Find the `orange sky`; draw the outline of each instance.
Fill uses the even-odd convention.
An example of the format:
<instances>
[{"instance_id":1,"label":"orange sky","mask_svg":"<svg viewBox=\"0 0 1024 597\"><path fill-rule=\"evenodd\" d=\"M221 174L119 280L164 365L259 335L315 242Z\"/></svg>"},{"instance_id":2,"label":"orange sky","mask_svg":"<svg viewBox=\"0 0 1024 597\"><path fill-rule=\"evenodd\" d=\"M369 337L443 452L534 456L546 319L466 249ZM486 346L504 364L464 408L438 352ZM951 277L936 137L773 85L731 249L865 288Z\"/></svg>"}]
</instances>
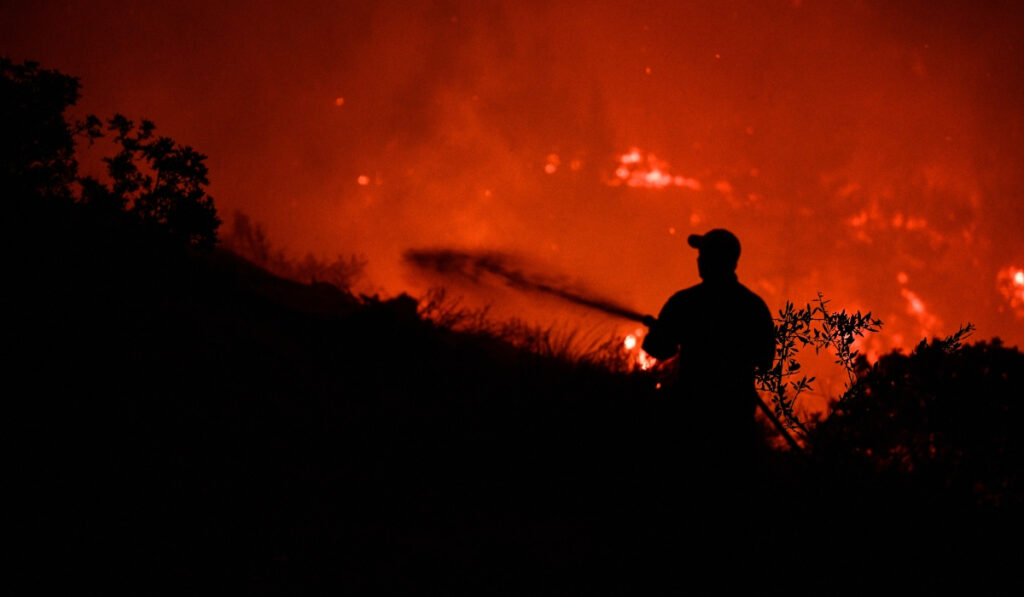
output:
<instances>
[{"instance_id":1,"label":"orange sky","mask_svg":"<svg viewBox=\"0 0 1024 597\"><path fill-rule=\"evenodd\" d=\"M869 348L882 352L974 322L980 339L999 336L1012 345L1024 345L1024 167L1024 18L1014 2L932 2L699 2L695 3L443 2L177 2L4 2L0 7L0 52L18 60L29 58L82 78L84 111L153 119L159 131L210 155L211 192L226 221L239 208L264 224L272 240L298 252L366 254L372 288L389 294L439 284L403 265L400 254L411 247L511 252L536 269L644 312L655 312L672 292L697 281L693 251L685 247L686 234L723 226L737 233L744 245L739 277L777 310L786 300L809 301L820 291L841 307L873 311L886 325ZM516 314L596 335L633 330L634 325L503 290L455 289L475 305L490 301L501 316Z\"/></svg>"}]
</instances>

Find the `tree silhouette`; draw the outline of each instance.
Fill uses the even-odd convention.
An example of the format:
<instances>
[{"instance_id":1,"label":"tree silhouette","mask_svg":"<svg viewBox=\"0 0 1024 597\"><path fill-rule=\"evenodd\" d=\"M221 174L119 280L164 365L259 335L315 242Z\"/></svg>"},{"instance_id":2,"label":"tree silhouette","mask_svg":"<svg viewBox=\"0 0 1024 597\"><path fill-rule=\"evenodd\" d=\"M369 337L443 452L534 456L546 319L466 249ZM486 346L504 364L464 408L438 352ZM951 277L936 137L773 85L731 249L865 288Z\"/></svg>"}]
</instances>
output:
<instances>
[{"instance_id":1,"label":"tree silhouette","mask_svg":"<svg viewBox=\"0 0 1024 597\"><path fill-rule=\"evenodd\" d=\"M0 57L0 129L2 136L0 143L0 188L16 197L57 197L70 198L72 194L71 184L76 180L75 137L84 132L91 137L97 136L99 121L93 117L72 125L65 120L64 111L78 101L80 84L77 78L53 70L43 69L35 62L16 64L6 57Z\"/></svg>"},{"instance_id":2,"label":"tree silhouette","mask_svg":"<svg viewBox=\"0 0 1024 597\"><path fill-rule=\"evenodd\" d=\"M122 115L118 114L109 120L107 130L114 133L114 141L122 148L115 156L104 158L112 184L108 187L93 179L83 179L83 200L88 203L118 207L137 217L140 222L163 230L170 236L186 244L202 249L212 248L217 243L217 229L220 223L213 201L204 188L209 184L204 156L188 146L177 145L171 138L153 135L155 124L145 119L138 126Z\"/></svg>"},{"instance_id":3,"label":"tree silhouette","mask_svg":"<svg viewBox=\"0 0 1024 597\"><path fill-rule=\"evenodd\" d=\"M99 118L91 116L71 124L64 112L80 98L78 79L55 70L42 69L35 61L16 64L7 58L0 57L0 187L13 196L28 200L60 198L99 210L125 212L145 226L160 230L181 243L207 250L216 243L219 221L212 198L205 192L208 181L204 155L167 137L155 136L153 123L145 120L138 126L120 114L108 120L107 129L120 149L114 157L104 158L110 178L109 185L90 177L79 177L75 143L77 138L95 139L104 135Z\"/></svg>"}]
</instances>

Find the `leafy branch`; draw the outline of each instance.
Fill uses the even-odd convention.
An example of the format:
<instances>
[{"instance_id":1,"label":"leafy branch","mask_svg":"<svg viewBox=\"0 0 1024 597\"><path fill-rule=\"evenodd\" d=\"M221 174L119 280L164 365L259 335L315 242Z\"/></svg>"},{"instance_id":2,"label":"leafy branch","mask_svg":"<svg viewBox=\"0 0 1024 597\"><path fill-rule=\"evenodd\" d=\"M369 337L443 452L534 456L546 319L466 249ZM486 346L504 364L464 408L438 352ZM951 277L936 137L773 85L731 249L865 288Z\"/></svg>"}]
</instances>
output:
<instances>
[{"instance_id":1,"label":"leafy branch","mask_svg":"<svg viewBox=\"0 0 1024 597\"><path fill-rule=\"evenodd\" d=\"M121 149L114 157L103 158L112 184L108 187L96 180L88 177L79 180L83 188L83 202L122 210L137 217L141 221L155 226L187 244L202 249L211 249L217 241L216 230L220 223L212 198L205 191L209 183L206 156L189 147L177 144L171 138L154 135L155 124L144 119L138 126L130 120L119 114L108 120L106 130L113 134L113 140ZM77 124L76 133L87 137L90 141L102 135L97 118L90 116L87 121Z\"/></svg>"},{"instance_id":2,"label":"leafy branch","mask_svg":"<svg viewBox=\"0 0 1024 597\"><path fill-rule=\"evenodd\" d=\"M758 372L756 379L758 389L769 395L776 415L789 429L799 429L805 436L808 431L794 411L795 404L801 393L812 390L815 377L802 374L798 355L802 349L812 345L816 354L827 350L836 356L835 362L844 368L848 379L844 395L853 387L857 377L858 360L862 358L859 352L852 347L856 338L879 331L883 321L872 317L870 312L863 314L859 311L851 314L845 310L831 311L821 292L816 299L800 308L787 301L785 308L779 312L774 328L777 354L775 363L770 370Z\"/></svg>"}]
</instances>

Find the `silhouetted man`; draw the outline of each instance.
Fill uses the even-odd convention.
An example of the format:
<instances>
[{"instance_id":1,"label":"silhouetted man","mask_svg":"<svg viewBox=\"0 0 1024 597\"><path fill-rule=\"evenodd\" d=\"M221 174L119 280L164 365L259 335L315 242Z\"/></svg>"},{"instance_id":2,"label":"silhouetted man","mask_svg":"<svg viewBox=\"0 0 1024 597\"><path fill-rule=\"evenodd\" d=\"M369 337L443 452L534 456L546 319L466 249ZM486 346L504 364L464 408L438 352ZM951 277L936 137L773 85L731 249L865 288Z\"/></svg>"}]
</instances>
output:
<instances>
[{"instance_id":1,"label":"silhouetted man","mask_svg":"<svg viewBox=\"0 0 1024 597\"><path fill-rule=\"evenodd\" d=\"M735 271L740 253L740 243L732 233L723 229L714 229L703 235L689 235L688 244L698 250L697 266L702 282L674 294L663 307L657 320L647 319L650 329L642 348L657 359L668 359L678 354L678 374L673 401L677 400L677 433L693 457L691 463L720 482L723 478L744 476L751 459L756 435L754 418L757 402L754 381L755 369L771 368L774 352L774 333L771 313L762 299L738 282Z\"/></svg>"}]
</instances>

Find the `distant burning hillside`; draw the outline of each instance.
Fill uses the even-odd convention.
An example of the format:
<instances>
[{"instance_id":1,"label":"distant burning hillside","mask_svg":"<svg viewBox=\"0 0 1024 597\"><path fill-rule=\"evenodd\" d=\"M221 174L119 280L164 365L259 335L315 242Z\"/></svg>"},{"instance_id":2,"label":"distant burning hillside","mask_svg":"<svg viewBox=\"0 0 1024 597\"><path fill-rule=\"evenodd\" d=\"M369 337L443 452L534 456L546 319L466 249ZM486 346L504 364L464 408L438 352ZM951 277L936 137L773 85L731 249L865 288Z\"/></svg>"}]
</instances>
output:
<instances>
[{"instance_id":1,"label":"distant burning hillside","mask_svg":"<svg viewBox=\"0 0 1024 597\"><path fill-rule=\"evenodd\" d=\"M726 226L743 241L739 277L777 310L786 300L807 301L822 292L840 308L870 310L886 323L867 349L875 354L954 331L962 322L975 322L980 337L1002 336L1009 345L1024 345L1024 216L1019 199L1024 183L1024 64L1024 19L1015 3L767 2L530 3L502 2L302 3L285 11L272 4L192 2L144 6L126 0L100 5L11 4L0 9L0 30L11 58L31 58L83 77L83 111L136 114L153 119L167 132L210 155L211 191L226 214L238 208L264 224L272 239L298 253L367 255L372 290L393 294L447 282L408 270L401 257L406 250L427 247L517 254L638 312L655 312L671 293L698 280L687 234ZM467 301L492 304L494 314L634 335L636 326L511 291L463 288Z\"/></svg>"}]
</instances>

